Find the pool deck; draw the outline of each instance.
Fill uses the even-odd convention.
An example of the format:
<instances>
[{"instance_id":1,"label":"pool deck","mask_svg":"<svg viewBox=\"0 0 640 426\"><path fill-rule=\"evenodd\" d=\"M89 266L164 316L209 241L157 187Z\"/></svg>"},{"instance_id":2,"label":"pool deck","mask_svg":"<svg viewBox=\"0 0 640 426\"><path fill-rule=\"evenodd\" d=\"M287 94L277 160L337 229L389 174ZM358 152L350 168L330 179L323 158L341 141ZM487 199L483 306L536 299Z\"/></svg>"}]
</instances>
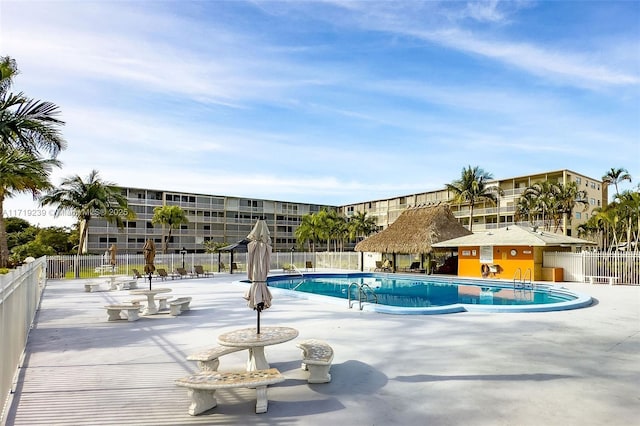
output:
<instances>
[{"instance_id":1,"label":"pool deck","mask_svg":"<svg viewBox=\"0 0 640 426\"><path fill-rule=\"evenodd\" d=\"M196 417L187 415L187 391L174 385L173 380L197 370L196 364L185 359L192 352L215 345L217 336L230 330L256 326L256 313L248 309L242 296L247 286L232 283L247 276L239 274L152 283L154 287L172 287L172 296L193 296L192 310L174 318L163 314L133 322L108 322L104 304L131 299L127 291L85 293L82 281L48 281L35 326L30 333L25 359L6 421L6 425L238 425L321 426L344 424L371 425L581 425L611 425L636 424L640 416L640 287L561 283L568 288L591 295L596 303L584 309L539 313L503 313L467 312L442 315L393 315L348 309L346 299L343 306L274 294L273 306L261 314L261 326L289 326L300 330L298 339L266 348L267 360L285 375L286 381L268 387L269 412L255 415L255 390L246 389L222 389L217 392L218 406ZM300 350L295 346L296 340L311 338L326 340L334 349L331 383L309 385L300 366ZM219 370L242 370L246 364L246 351L223 356Z\"/></svg>"}]
</instances>

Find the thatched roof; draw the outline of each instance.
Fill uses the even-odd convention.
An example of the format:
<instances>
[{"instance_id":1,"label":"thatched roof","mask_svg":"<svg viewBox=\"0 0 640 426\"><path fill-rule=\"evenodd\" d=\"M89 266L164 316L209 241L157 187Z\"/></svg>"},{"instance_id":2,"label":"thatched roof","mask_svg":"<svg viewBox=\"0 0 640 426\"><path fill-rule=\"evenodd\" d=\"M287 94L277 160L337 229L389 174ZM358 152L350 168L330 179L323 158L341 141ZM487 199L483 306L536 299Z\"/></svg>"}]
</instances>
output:
<instances>
[{"instance_id":1,"label":"thatched roof","mask_svg":"<svg viewBox=\"0 0 640 426\"><path fill-rule=\"evenodd\" d=\"M456 220L448 204L440 204L435 206L417 207L407 209L386 229L365 239L356 245L355 250L365 252L416 254L431 253L433 244L439 242L472 234Z\"/></svg>"}]
</instances>

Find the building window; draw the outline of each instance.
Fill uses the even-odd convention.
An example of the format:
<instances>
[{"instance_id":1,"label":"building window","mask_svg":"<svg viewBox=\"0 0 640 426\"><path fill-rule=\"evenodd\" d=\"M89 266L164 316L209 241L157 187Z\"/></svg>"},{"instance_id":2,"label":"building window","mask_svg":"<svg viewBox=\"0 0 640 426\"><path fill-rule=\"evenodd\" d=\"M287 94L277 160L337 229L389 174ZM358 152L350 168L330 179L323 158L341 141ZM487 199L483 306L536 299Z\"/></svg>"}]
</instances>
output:
<instances>
[{"instance_id":1,"label":"building window","mask_svg":"<svg viewBox=\"0 0 640 426\"><path fill-rule=\"evenodd\" d=\"M578 219L581 219L581 212L576 212L575 216L577 220Z\"/></svg>"},{"instance_id":2,"label":"building window","mask_svg":"<svg viewBox=\"0 0 640 426\"><path fill-rule=\"evenodd\" d=\"M590 205L596 205L595 199L594 198L591 198L589 199Z\"/></svg>"},{"instance_id":3,"label":"building window","mask_svg":"<svg viewBox=\"0 0 640 426\"><path fill-rule=\"evenodd\" d=\"M579 186L581 183L581 179L580 177L576 177L576 182Z\"/></svg>"}]
</instances>

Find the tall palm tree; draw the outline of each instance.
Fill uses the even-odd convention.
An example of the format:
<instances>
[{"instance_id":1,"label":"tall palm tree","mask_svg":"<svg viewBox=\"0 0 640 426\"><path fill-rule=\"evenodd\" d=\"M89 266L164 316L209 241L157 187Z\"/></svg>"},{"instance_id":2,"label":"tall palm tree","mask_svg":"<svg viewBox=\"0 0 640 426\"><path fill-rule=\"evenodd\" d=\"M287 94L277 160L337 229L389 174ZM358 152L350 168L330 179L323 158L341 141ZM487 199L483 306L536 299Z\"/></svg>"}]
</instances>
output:
<instances>
[{"instance_id":1,"label":"tall palm tree","mask_svg":"<svg viewBox=\"0 0 640 426\"><path fill-rule=\"evenodd\" d=\"M367 212L361 211L352 216L349 221L349 237L354 240L356 240L359 238L368 236L375 232L377 228L376 222L376 218L371 216L367 216Z\"/></svg>"},{"instance_id":2,"label":"tall palm tree","mask_svg":"<svg viewBox=\"0 0 640 426\"><path fill-rule=\"evenodd\" d=\"M515 216L516 222L527 220L531 225L537 214L537 206L536 199L532 196L527 195L523 194L518 199L516 205Z\"/></svg>"},{"instance_id":3,"label":"tall palm tree","mask_svg":"<svg viewBox=\"0 0 640 426\"><path fill-rule=\"evenodd\" d=\"M334 251L341 251L343 247L343 243L348 236L348 228L346 218L338 213L337 210L329 210L327 217L327 226L330 239L332 239L334 243Z\"/></svg>"},{"instance_id":4,"label":"tall palm tree","mask_svg":"<svg viewBox=\"0 0 640 426\"><path fill-rule=\"evenodd\" d=\"M59 109L54 103L27 98L22 92L15 94L9 92L14 76L18 74L18 70L15 61L7 56L0 58L0 149L18 148L33 154L39 151L47 151L53 158L67 145L60 133L60 127L65 123L58 119Z\"/></svg>"},{"instance_id":5,"label":"tall palm tree","mask_svg":"<svg viewBox=\"0 0 640 426\"><path fill-rule=\"evenodd\" d=\"M161 224L164 231L164 226L168 226L168 233L163 239L163 253L168 254L168 246L171 239L173 229L178 229L183 224L189 223L185 211L178 206L174 205L166 205L154 208L154 214L152 220L152 224Z\"/></svg>"},{"instance_id":6,"label":"tall palm tree","mask_svg":"<svg viewBox=\"0 0 640 426\"><path fill-rule=\"evenodd\" d=\"M16 61L8 56L3 56L5 57L0 57L0 96L8 91L12 84L13 79L19 72Z\"/></svg>"},{"instance_id":7,"label":"tall palm tree","mask_svg":"<svg viewBox=\"0 0 640 426\"><path fill-rule=\"evenodd\" d=\"M619 194L618 184L626 180L630 182L632 181L631 176L625 168L611 168L602 178L603 183L607 185L614 185L616 190L616 196L620 195Z\"/></svg>"},{"instance_id":8,"label":"tall palm tree","mask_svg":"<svg viewBox=\"0 0 640 426\"><path fill-rule=\"evenodd\" d=\"M531 213L536 220L541 220L543 225L543 229L550 230L551 228L549 220L554 218L554 204L559 188L556 183L548 180L535 183L529 187L522 193L522 197L528 200L532 208Z\"/></svg>"},{"instance_id":9,"label":"tall palm tree","mask_svg":"<svg viewBox=\"0 0 640 426\"><path fill-rule=\"evenodd\" d=\"M0 151L0 267L6 267L8 263L9 253L8 248L3 206L5 198L9 198L18 193L31 193L35 198L39 195L41 191L50 189L52 186L50 180L50 175L53 167L60 167L60 161L53 159L44 159L36 155L16 149L8 149Z\"/></svg>"},{"instance_id":10,"label":"tall palm tree","mask_svg":"<svg viewBox=\"0 0 640 426\"><path fill-rule=\"evenodd\" d=\"M472 231L473 221L473 214L475 205L481 202L489 202L496 206L497 202L497 195L499 188L492 186L487 186L487 182L494 177L490 174L477 166L473 167L469 166L462 169L461 178L449 184L446 184L446 188L454 194L453 201L459 204L467 203L470 209L469 218L469 230Z\"/></svg>"},{"instance_id":11,"label":"tall palm tree","mask_svg":"<svg viewBox=\"0 0 640 426\"><path fill-rule=\"evenodd\" d=\"M302 216L300 224L295 231L295 235L298 242L301 243L307 242L310 251L315 253L315 244L318 240L319 231L316 218L314 214L306 214Z\"/></svg>"},{"instance_id":12,"label":"tall palm tree","mask_svg":"<svg viewBox=\"0 0 640 426\"><path fill-rule=\"evenodd\" d=\"M567 234L568 225L570 224L576 204L581 204L583 207L583 211L589 208L589 204L587 198L587 192L579 189L576 182L570 182L566 185L558 184L556 188L553 210L555 225L555 231L557 231L562 221L563 223L563 233Z\"/></svg>"},{"instance_id":13,"label":"tall palm tree","mask_svg":"<svg viewBox=\"0 0 640 426\"><path fill-rule=\"evenodd\" d=\"M102 180L97 170L92 170L85 180L78 175L65 178L59 187L47 192L40 200L41 205L57 205L55 216L71 213L77 218L80 235L77 254L81 254L87 237L90 220L94 218L104 218L108 223L113 223L122 228L125 220L135 218L135 214L128 206L126 197L121 194L120 190L114 183ZM80 273L76 269L76 274Z\"/></svg>"},{"instance_id":14,"label":"tall palm tree","mask_svg":"<svg viewBox=\"0 0 640 426\"><path fill-rule=\"evenodd\" d=\"M620 213L622 220L625 224L626 230L626 237L627 249L629 250L633 247L634 252L640 250L639 244L640 242L640 192L628 190L623 192L616 197L618 202L617 207Z\"/></svg>"}]
</instances>

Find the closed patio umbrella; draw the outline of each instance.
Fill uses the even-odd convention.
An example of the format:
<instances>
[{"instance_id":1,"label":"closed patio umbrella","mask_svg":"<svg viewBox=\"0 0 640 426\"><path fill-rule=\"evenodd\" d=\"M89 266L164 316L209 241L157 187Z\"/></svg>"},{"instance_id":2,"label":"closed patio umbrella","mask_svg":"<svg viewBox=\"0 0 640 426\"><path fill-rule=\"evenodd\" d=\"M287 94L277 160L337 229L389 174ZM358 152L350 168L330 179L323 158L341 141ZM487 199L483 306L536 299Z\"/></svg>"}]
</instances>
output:
<instances>
[{"instance_id":1,"label":"closed patio umbrella","mask_svg":"<svg viewBox=\"0 0 640 426\"><path fill-rule=\"evenodd\" d=\"M245 293L244 297L248 302L248 306L257 311L257 333L260 334L260 315L261 311L270 307L272 296L266 284L270 263L270 258L272 250L269 230L264 220L258 220L247 238L250 242L247 245L247 268L248 278L252 283L250 289Z\"/></svg>"},{"instance_id":2,"label":"closed patio umbrella","mask_svg":"<svg viewBox=\"0 0 640 426\"><path fill-rule=\"evenodd\" d=\"M149 291L151 288L152 274L155 270L154 262L156 251L155 245L152 239L148 239L143 247L143 251L145 259L145 265L144 270L145 274L148 274L149 280Z\"/></svg>"},{"instance_id":3,"label":"closed patio umbrella","mask_svg":"<svg viewBox=\"0 0 640 426\"><path fill-rule=\"evenodd\" d=\"M112 245L109 250L110 254L110 264L113 266L117 265L116 264L116 259L117 249L116 244L112 244Z\"/></svg>"}]
</instances>

